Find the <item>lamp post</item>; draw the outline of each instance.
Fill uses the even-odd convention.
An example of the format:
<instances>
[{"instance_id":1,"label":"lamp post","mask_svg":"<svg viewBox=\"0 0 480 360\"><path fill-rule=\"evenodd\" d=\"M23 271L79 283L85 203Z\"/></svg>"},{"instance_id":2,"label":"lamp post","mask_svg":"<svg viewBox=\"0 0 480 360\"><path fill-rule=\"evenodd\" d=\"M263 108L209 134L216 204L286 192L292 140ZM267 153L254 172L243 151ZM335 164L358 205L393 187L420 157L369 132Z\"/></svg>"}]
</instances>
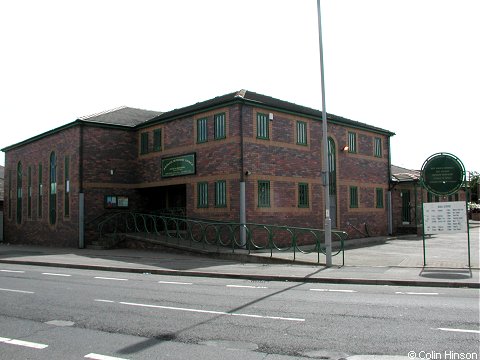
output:
<instances>
[{"instance_id":1,"label":"lamp post","mask_svg":"<svg viewBox=\"0 0 480 360\"><path fill-rule=\"evenodd\" d=\"M325 219L324 224L326 255L326 267L332 267L332 253L331 230L330 205L330 187L329 180L328 157L328 148L327 125L327 117L325 101L325 87L324 76L323 53L322 31L321 24L321 19L320 0L317 0L318 31L319 37L320 64L321 80L322 106L322 131L323 135L322 139L323 145L323 157L322 172L325 191L324 199L325 207Z\"/></svg>"}]
</instances>

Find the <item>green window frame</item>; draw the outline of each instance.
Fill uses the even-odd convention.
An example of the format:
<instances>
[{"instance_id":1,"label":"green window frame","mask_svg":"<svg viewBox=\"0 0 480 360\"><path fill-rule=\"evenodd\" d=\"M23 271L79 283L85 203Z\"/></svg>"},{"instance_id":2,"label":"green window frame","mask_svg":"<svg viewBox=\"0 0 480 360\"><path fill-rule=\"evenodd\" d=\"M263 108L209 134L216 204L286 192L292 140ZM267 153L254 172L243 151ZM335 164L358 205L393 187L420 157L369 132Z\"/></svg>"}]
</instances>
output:
<instances>
[{"instance_id":1,"label":"green window frame","mask_svg":"<svg viewBox=\"0 0 480 360\"><path fill-rule=\"evenodd\" d=\"M357 134L354 132L348 132L348 152L351 153L357 153Z\"/></svg>"},{"instance_id":2,"label":"green window frame","mask_svg":"<svg viewBox=\"0 0 480 360\"><path fill-rule=\"evenodd\" d=\"M32 167L30 166L28 167L27 178L27 217L30 218L32 217Z\"/></svg>"},{"instance_id":3,"label":"green window frame","mask_svg":"<svg viewBox=\"0 0 480 360\"><path fill-rule=\"evenodd\" d=\"M269 207L271 206L270 201L270 181L259 180L258 183L258 207Z\"/></svg>"},{"instance_id":4,"label":"green window frame","mask_svg":"<svg viewBox=\"0 0 480 360\"><path fill-rule=\"evenodd\" d=\"M153 151L161 151L162 147L162 130L160 129L155 129L153 132Z\"/></svg>"},{"instance_id":5,"label":"green window frame","mask_svg":"<svg viewBox=\"0 0 480 360\"><path fill-rule=\"evenodd\" d=\"M384 206L384 192L382 188L376 188L376 208L383 208Z\"/></svg>"},{"instance_id":6,"label":"green window frame","mask_svg":"<svg viewBox=\"0 0 480 360\"><path fill-rule=\"evenodd\" d=\"M350 208L358 208L359 204L358 193L358 187L356 186L350 186L349 190L350 194Z\"/></svg>"},{"instance_id":7,"label":"green window frame","mask_svg":"<svg viewBox=\"0 0 480 360\"><path fill-rule=\"evenodd\" d=\"M37 212L38 218L42 218L43 214L43 170L41 162L38 166L38 210Z\"/></svg>"},{"instance_id":8,"label":"green window frame","mask_svg":"<svg viewBox=\"0 0 480 360\"><path fill-rule=\"evenodd\" d=\"M22 196L23 198L22 189L23 184L22 177L23 177L22 170L22 163L19 161L17 165L17 202L16 215L16 219L18 224L21 224L22 220Z\"/></svg>"},{"instance_id":9,"label":"green window frame","mask_svg":"<svg viewBox=\"0 0 480 360\"><path fill-rule=\"evenodd\" d=\"M69 156L65 156L64 163L64 194L65 192L64 199L64 217L69 217L70 215L70 160Z\"/></svg>"},{"instance_id":10,"label":"green window frame","mask_svg":"<svg viewBox=\"0 0 480 360\"><path fill-rule=\"evenodd\" d=\"M11 219L12 217L12 204L13 198L12 193L13 195L12 184L12 170L9 170L8 177L8 218Z\"/></svg>"},{"instance_id":11,"label":"green window frame","mask_svg":"<svg viewBox=\"0 0 480 360\"><path fill-rule=\"evenodd\" d=\"M269 138L269 124L268 115L263 113L257 113L257 119L256 123L257 127L257 138L260 139L264 139L268 140Z\"/></svg>"},{"instance_id":12,"label":"green window frame","mask_svg":"<svg viewBox=\"0 0 480 360\"><path fill-rule=\"evenodd\" d=\"M208 206L208 183L206 182L199 182L197 185L197 207L200 208L207 208Z\"/></svg>"},{"instance_id":13,"label":"green window frame","mask_svg":"<svg viewBox=\"0 0 480 360\"><path fill-rule=\"evenodd\" d=\"M148 145L149 139L148 132L144 132L142 133L141 134L141 142L140 153L143 154L147 154L149 150L149 146Z\"/></svg>"},{"instance_id":14,"label":"green window frame","mask_svg":"<svg viewBox=\"0 0 480 360\"><path fill-rule=\"evenodd\" d=\"M220 181L216 181L215 184L215 207L226 207L226 183L225 179Z\"/></svg>"},{"instance_id":15,"label":"green window frame","mask_svg":"<svg viewBox=\"0 0 480 360\"><path fill-rule=\"evenodd\" d=\"M377 137L375 137L374 140L374 156L377 157L382 157L382 139Z\"/></svg>"},{"instance_id":16,"label":"green window frame","mask_svg":"<svg viewBox=\"0 0 480 360\"><path fill-rule=\"evenodd\" d=\"M53 151L50 156L50 178L49 201L49 220L51 225L54 225L56 223L57 215L56 203L57 199L57 166L56 155Z\"/></svg>"},{"instance_id":17,"label":"green window frame","mask_svg":"<svg viewBox=\"0 0 480 360\"><path fill-rule=\"evenodd\" d=\"M206 118L200 118L202 119L197 119L197 143L203 143L208 141L208 119Z\"/></svg>"},{"instance_id":18,"label":"green window frame","mask_svg":"<svg viewBox=\"0 0 480 360\"><path fill-rule=\"evenodd\" d=\"M309 206L309 187L308 183L299 183L298 186L298 207L303 208L308 208Z\"/></svg>"},{"instance_id":19,"label":"green window frame","mask_svg":"<svg viewBox=\"0 0 480 360\"><path fill-rule=\"evenodd\" d=\"M297 144L300 145L307 145L307 123L303 121L297 121L296 125L297 135Z\"/></svg>"},{"instance_id":20,"label":"green window frame","mask_svg":"<svg viewBox=\"0 0 480 360\"><path fill-rule=\"evenodd\" d=\"M226 118L225 113L214 114L214 136L215 140L222 139L226 138Z\"/></svg>"}]
</instances>

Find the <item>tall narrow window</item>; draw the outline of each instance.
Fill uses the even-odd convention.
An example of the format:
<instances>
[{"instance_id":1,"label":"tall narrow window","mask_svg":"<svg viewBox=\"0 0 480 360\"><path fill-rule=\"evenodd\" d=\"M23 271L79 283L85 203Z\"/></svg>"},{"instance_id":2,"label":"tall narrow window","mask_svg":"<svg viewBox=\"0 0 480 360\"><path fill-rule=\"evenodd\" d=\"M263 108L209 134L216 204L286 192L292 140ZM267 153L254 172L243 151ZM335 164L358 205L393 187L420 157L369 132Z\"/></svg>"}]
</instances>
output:
<instances>
[{"instance_id":1,"label":"tall narrow window","mask_svg":"<svg viewBox=\"0 0 480 360\"><path fill-rule=\"evenodd\" d=\"M161 140L162 134L162 130L160 129L155 129L153 133L153 150L156 151L161 151L162 145L162 138Z\"/></svg>"},{"instance_id":2,"label":"tall narrow window","mask_svg":"<svg viewBox=\"0 0 480 360\"><path fill-rule=\"evenodd\" d=\"M21 162L18 162L17 167L17 199L16 218L17 222L19 225L22 221L22 166Z\"/></svg>"},{"instance_id":3,"label":"tall narrow window","mask_svg":"<svg viewBox=\"0 0 480 360\"><path fill-rule=\"evenodd\" d=\"M266 114L261 113L257 113L257 138L262 139L269 139L269 126L268 115Z\"/></svg>"},{"instance_id":4,"label":"tall narrow window","mask_svg":"<svg viewBox=\"0 0 480 360\"><path fill-rule=\"evenodd\" d=\"M301 121L297 121L296 125L297 135L297 144L302 145L307 145L307 126L306 122Z\"/></svg>"},{"instance_id":5,"label":"tall narrow window","mask_svg":"<svg viewBox=\"0 0 480 360\"><path fill-rule=\"evenodd\" d=\"M350 190L350 208L358 208L359 203L358 198L358 188L355 186L351 186L349 190Z\"/></svg>"},{"instance_id":6,"label":"tall narrow window","mask_svg":"<svg viewBox=\"0 0 480 360\"><path fill-rule=\"evenodd\" d=\"M148 153L149 149L148 142L149 142L148 132L143 132L145 133L141 133L141 146L140 150L141 154L145 154Z\"/></svg>"},{"instance_id":7,"label":"tall narrow window","mask_svg":"<svg viewBox=\"0 0 480 360\"><path fill-rule=\"evenodd\" d=\"M221 114L216 114L214 117L214 138L217 139L222 139L226 137L226 120L225 113L219 113Z\"/></svg>"},{"instance_id":8,"label":"tall narrow window","mask_svg":"<svg viewBox=\"0 0 480 360\"><path fill-rule=\"evenodd\" d=\"M64 202L65 200L64 207L64 216L69 218L70 214L70 163L69 159L70 160L69 156L65 156L64 171L64 181L65 195Z\"/></svg>"},{"instance_id":9,"label":"tall narrow window","mask_svg":"<svg viewBox=\"0 0 480 360\"><path fill-rule=\"evenodd\" d=\"M258 207L270 207L270 181L258 181Z\"/></svg>"},{"instance_id":10,"label":"tall narrow window","mask_svg":"<svg viewBox=\"0 0 480 360\"><path fill-rule=\"evenodd\" d=\"M356 153L357 151L357 140L356 133L354 132L348 132L348 152L352 153Z\"/></svg>"},{"instance_id":11,"label":"tall narrow window","mask_svg":"<svg viewBox=\"0 0 480 360\"><path fill-rule=\"evenodd\" d=\"M43 214L43 170L41 162L38 166L38 218L42 218Z\"/></svg>"},{"instance_id":12,"label":"tall narrow window","mask_svg":"<svg viewBox=\"0 0 480 360\"><path fill-rule=\"evenodd\" d=\"M28 167L27 180L27 217L30 218L32 217L32 170L31 166Z\"/></svg>"},{"instance_id":13,"label":"tall narrow window","mask_svg":"<svg viewBox=\"0 0 480 360\"><path fill-rule=\"evenodd\" d=\"M197 143L201 143L209 141L208 140L208 122L207 118L200 118L202 119L197 119Z\"/></svg>"},{"instance_id":14,"label":"tall narrow window","mask_svg":"<svg viewBox=\"0 0 480 360\"><path fill-rule=\"evenodd\" d=\"M305 208L309 207L309 191L308 184L306 183L299 183L298 186L298 207Z\"/></svg>"},{"instance_id":15,"label":"tall narrow window","mask_svg":"<svg viewBox=\"0 0 480 360\"><path fill-rule=\"evenodd\" d=\"M219 181L215 182L215 206L218 207L226 207L226 181Z\"/></svg>"},{"instance_id":16,"label":"tall narrow window","mask_svg":"<svg viewBox=\"0 0 480 360\"><path fill-rule=\"evenodd\" d=\"M208 206L208 183L206 182L201 182L197 184L197 199L198 199L197 203L197 207L200 208L207 208Z\"/></svg>"},{"instance_id":17,"label":"tall narrow window","mask_svg":"<svg viewBox=\"0 0 480 360\"><path fill-rule=\"evenodd\" d=\"M377 188L376 191L376 207L379 208L383 208L384 206L384 202L383 189L381 188Z\"/></svg>"},{"instance_id":18,"label":"tall narrow window","mask_svg":"<svg viewBox=\"0 0 480 360\"><path fill-rule=\"evenodd\" d=\"M9 170L8 181L9 181L8 186L8 216L10 220L12 217L12 203L13 199L12 180L12 170Z\"/></svg>"},{"instance_id":19,"label":"tall narrow window","mask_svg":"<svg viewBox=\"0 0 480 360\"><path fill-rule=\"evenodd\" d=\"M53 151L50 156L50 178L49 201L49 220L51 225L54 225L56 223L57 213L56 207L57 195L57 164L56 155Z\"/></svg>"},{"instance_id":20,"label":"tall narrow window","mask_svg":"<svg viewBox=\"0 0 480 360\"><path fill-rule=\"evenodd\" d=\"M382 139L380 138L374 138L374 156L377 157L382 157Z\"/></svg>"}]
</instances>

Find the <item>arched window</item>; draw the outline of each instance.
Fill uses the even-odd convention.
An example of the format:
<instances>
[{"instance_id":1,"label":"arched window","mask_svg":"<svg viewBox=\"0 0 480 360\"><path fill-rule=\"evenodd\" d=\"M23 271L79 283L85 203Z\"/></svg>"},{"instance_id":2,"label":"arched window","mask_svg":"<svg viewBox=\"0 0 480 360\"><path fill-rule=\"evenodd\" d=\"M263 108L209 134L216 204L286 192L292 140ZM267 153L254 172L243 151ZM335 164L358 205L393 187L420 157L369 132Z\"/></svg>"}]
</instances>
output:
<instances>
[{"instance_id":1,"label":"arched window","mask_svg":"<svg viewBox=\"0 0 480 360\"><path fill-rule=\"evenodd\" d=\"M16 216L17 222L19 225L22 221L22 165L20 161L19 161L17 165L17 201Z\"/></svg>"},{"instance_id":2,"label":"arched window","mask_svg":"<svg viewBox=\"0 0 480 360\"><path fill-rule=\"evenodd\" d=\"M56 155L53 151L50 156L50 176L49 205L49 214L50 224L53 225L56 223L56 209L57 195L56 197L57 191L57 170Z\"/></svg>"}]
</instances>

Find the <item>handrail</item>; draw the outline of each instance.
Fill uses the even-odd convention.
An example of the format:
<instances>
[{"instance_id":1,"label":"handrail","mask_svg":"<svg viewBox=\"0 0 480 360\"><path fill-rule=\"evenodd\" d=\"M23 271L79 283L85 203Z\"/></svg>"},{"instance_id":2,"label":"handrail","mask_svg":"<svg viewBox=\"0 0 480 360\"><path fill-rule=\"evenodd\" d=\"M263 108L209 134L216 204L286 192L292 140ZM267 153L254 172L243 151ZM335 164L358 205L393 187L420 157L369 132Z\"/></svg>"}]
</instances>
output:
<instances>
[{"instance_id":1,"label":"handrail","mask_svg":"<svg viewBox=\"0 0 480 360\"><path fill-rule=\"evenodd\" d=\"M143 233L152 236L160 236L169 239L175 239L178 243L187 241L191 248L193 243L199 244L204 247L211 246L217 246L217 253L220 248L231 248L232 254L238 249L247 250L248 254L258 251L269 251L272 258L274 252L293 251L295 261L297 253L306 254L317 253L317 262L320 263L320 254L326 254L325 243L325 231L320 229L251 223L241 224L240 223L193 219L135 212L119 212L106 217L99 223L97 228L101 238L108 234ZM335 256L342 253L342 261L344 265L344 242L349 235L343 231L332 230L332 239L337 246L331 255ZM247 243L242 244L240 235L244 231Z\"/></svg>"}]
</instances>

